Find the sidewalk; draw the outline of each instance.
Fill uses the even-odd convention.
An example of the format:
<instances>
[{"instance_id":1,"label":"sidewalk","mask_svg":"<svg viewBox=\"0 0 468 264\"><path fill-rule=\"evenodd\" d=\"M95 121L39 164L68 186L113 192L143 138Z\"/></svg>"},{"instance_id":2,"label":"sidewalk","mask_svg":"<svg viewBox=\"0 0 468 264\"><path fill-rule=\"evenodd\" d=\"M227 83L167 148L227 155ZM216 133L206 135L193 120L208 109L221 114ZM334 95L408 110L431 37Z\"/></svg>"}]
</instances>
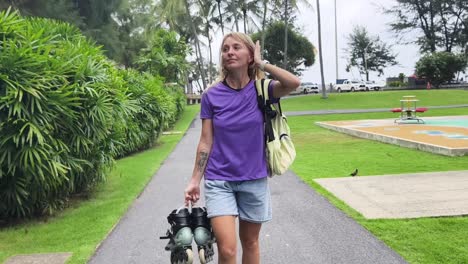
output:
<instances>
[{"instance_id":1,"label":"sidewalk","mask_svg":"<svg viewBox=\"0 0 468 264\"><path fill-rule=\"evenodd\" d=\"M391 112L391 108L374 108L370 109L330 109L320 110L298 111L289 111L285 112L286 117L287 116L291 116L312 115L335 114L360 113L383 112ZM461 104L459 105L436 106L427 106L428 109L435 109L456 108L461 108L468 107L468 104Z\"/></svg>"},{"instance_id":2,"label":"sidewalk","mask_svg":"<svg viewBox=\"0 0 468 264\"><path fill-rule=\"evenodd\" d=\"M332 263L363 264L406 263L402 258L353 220L332 205L290 171L284 175L270 179L273 209L273 220L262 227L261 238L261 253L262 263L269 264L300 263L318 263L323 264ZM183 190L191 175L193 167L196 149L201 129L201 120L196 120L145 189L109 235L102 243L89 263L102 264L124 264L169 263L170 252L163 251L168 240L160 240L159 236L164 235L168 227L166 217L174 209L183 204ZM194 254L197 261L193 262L198 264L198 257ZM216 258L212 263L217 263Z\"/></svg>"},{"instance_id":3,"label":"sidewalk","mask_svg":"<svg viewBox=\"0 0 468 264\"><path fill-rule=\"evenodd\" d=\"M468 215L468 170L463 171L428 172L420 173L411 173L392 175L380 175L360 177L347 177L315 179L315 181L345 203L359 212L367 219L382 219L384 218L393 219Z\"/></svg>"}]
</instances>

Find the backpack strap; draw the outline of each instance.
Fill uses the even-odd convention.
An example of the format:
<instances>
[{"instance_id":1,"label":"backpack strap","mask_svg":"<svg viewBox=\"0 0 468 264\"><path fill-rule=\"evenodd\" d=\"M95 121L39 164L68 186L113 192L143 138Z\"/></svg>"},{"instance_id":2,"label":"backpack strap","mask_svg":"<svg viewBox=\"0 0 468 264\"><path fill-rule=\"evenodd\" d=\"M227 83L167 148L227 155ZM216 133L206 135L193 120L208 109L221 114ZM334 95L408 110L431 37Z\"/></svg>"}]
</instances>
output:
<instances>
[{"instance_id":1,"label":"backpack strap","mask_svg":"<svg viewBox=\"0 0 468 264\"><path fill-rule=\"evenodd\" d=\"M271 81L270 79L255 80L255 85L257 93L257 99L259 108L264 115L265 133L265 141L270 142L275 139L271 123L271 119L275 117L277 113L271 108L271 104L269 98L268 88Z\"/></svg>"},{"instance_id":2,"label":"backpack strap","mask_svg":"<svg viewBox=\"0 0 468 264\"><path fill-rule=\"evenodd\" d=\"M271 81L270 79L261 79L255 81L255 86L257 90L257 96L258 104L263 113L264 109L264 105L265 106L270 109L271 109L271 104L278 111L280 115L282 115L282 111L279 98L276 103L271 103L269 96L268 88ZM273 112L271 118L275 117L275 113L274 115Z\"/></svg>"},{"instance_id":3,"label":"backpack strap","mask_svg":"<svg viewBox=\"0 0 468 264\"><path fill-rule=\"evenodd\" d=\"M255 80L255 84L257 95L257 99L259 107L262 112L264 112L266 106L267 106L269 98L268 89L269 82L272 80L259 79L261 80ZM265 81L266 83L266 92L265 89Z\"/></svg>"}]
</instances>

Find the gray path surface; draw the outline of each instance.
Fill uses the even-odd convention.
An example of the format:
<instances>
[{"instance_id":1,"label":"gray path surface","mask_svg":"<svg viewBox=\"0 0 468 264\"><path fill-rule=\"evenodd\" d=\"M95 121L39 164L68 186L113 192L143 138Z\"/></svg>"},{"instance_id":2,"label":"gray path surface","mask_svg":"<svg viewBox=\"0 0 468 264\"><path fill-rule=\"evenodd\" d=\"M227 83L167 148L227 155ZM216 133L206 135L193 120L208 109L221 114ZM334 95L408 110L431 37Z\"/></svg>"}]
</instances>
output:
<instances>
[{"instance_id":1,"label":"gray path surface","mask_svg":"<svg viewBox=\"0 0 468 264\"><path fill-rule=\"evenodd\" d=\"M345 263L349 264L406 263L403 259L353 220L337 209L303 182L293 173L289 172L282 176L270 180L273 202L273 221L263 226L261 235L262 263L270 264L297 263ZM164 235L168 226L166 217L170 211L183 204L183 190L191 175L196 147L200 134L201 122L197 120L165 162L139 197L99 248L89 263L104 264L130 264L169 263L169 252L163 251L167 240L159 240L159 235Z\"/></svg>"},{"instance_id":2,"label":"gray path surface","mask_svg":"<svg viewBox=\"0 0 468 264\"><path fill-rule=\"evenodd\" d=\"M285 112L285 116L290 116L311 115L335 114L355 113L359 113L382 112L390 112L391 108L374 108L372 109L327 109L323 110L305 111L289 111ZM458 108L463 108L468 107L468 104L462 104L458 105L436 106L423 106L428 108L429 110L432 109Z\"/></svg>"}]
</instances>

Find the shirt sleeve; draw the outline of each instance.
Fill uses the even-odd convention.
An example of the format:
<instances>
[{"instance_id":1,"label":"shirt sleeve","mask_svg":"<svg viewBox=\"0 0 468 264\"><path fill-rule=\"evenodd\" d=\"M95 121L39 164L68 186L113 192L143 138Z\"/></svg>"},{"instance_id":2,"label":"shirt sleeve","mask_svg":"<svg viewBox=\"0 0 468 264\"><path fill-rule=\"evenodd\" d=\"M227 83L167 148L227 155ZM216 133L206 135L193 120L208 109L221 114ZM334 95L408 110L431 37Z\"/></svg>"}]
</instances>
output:
<instances>
[{"instance_id":1,"label":"shirt sleeve","mask_svg":"<svg viewBox=\"0 0 468 264\"><path fill-rule=\"evenodd\" d=\"M201 103L201 107L200 118L203 119L213 119L213 110L211 102L209 100L208 92L206 92L202 94Z\"/></svg>"},{"instance_id":2,"label":"shirt sleeve","mask_svg":"<svg viewBox=\"0 0 468 264\"><path fill-rule=\"evenodd\" d=\"M275 80L271 80L269 84L268 90L269 96L271 103L278 103L280 99L281 98L274 98L273 95L273 87L275 82L276 82Z\"/></svg>"}]
</instances>

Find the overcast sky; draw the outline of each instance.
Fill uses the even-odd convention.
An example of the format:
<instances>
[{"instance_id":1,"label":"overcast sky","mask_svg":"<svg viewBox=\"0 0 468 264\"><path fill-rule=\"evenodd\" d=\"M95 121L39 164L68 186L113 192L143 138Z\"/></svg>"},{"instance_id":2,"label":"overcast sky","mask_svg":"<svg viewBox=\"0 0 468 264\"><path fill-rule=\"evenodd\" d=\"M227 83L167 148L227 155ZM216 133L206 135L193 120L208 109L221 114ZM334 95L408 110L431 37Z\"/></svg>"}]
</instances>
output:
<instances>
[{"instance_id":1,"label":"overcast sky","mask_svg":"<svg viewBox=\"0 0 468 264\"><path fill-rule=\"evenodd\" d=\"M381 8L384 7L388 8L395 5L395 0L337 0L337 14L338 36L339 78L361 79L360 75L356 67L349 72L345 72L347 54L344 50L347 46L347 36L351 33L354 26L358 25L366 27L371 36L379 36L381 40L389 44L393 45L392 51L397 55L396 59L399 65L390 67L384 70L384 76L378 77L376 73L370 72L370 79L377 81L384 81L386 77L398 76L399 72L408 75L414 74L414 66L420 55L418 46L414 45L399 45L396 40L395 34L391 32L388 24L393 20L393 17L382 13ZM334 16L334 0L321 0L320 4L322 27L322 37L325 83L334 83L336 78L335 49ZM312 10L301 5L300 10L302 11L296 15L298 19L296 24L310 41L318 50L318 41L317 16L315 0L307 0L313 4ZM308 68L301 77L302 81L306 81L320 83L320 67L318 55L315 64ZM214 61L218 61L218 55L221 38L221 36L218 36L213 43ZM362 79L366 78L363 74Z\"/></svg>"},{"instance_id":2,"label":"overcast sky","mask_svg":"<svg viewBox=\"0 0 468 264\"><path fill-rule=\"evenodd\" d=\"M371 36L379 36L383 42L393 45L392 51L397 55L396 59L399 65L386 68L383 76L378 77L376 73L370 73L370 80L385 80L386 77L397 76L400 72L409 75L414 74L414 66L420 55L418 46L414 45L399 45L394 34L390 29L388 24L393 21L393 17L387 14L382 13L382 6L388 8L395 6L395 1L391 0L337 0L338 52L339 78L344 78L361 79L360 75L356 67L349 72L346 72L346 56L348 56L344 50L347 46L347 36L351 33L354 26L357 25L364 26L368 31ZM328 83L334 82L336 75L334 19L334 0L321 0L320 4L322 27L322 37L324 68L325 82ZM302 25L303 32L314 45L318 47L318 41L317 16L315 1L309 1L314 3L313 9L301 8L303 10L298 16L298 24ZM302 80L320 83L320 66L318 57L317 55L316 63L303 73ZM365 80L365 74L361 77Z\"/></svg>"}]
</instances>

